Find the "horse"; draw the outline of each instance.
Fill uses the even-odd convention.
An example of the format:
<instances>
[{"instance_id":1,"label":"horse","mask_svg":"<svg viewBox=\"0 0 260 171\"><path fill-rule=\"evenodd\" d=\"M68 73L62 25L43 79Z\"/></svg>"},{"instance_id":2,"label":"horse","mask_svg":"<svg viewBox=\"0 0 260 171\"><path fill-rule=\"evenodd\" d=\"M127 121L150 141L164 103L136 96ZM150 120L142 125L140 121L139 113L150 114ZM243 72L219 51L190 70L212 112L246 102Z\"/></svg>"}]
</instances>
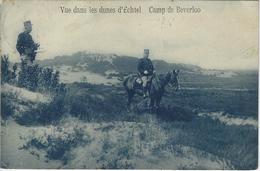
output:
<instances>
[{"instance_id":1,"label":"horse","mask_svg":"<svg viewBox=\"0 0 260 171\"><path fill-rule=\"evenodd\" d=\"M161 75L154 74L152 79L148 86L150 87L149 94L149 101L150 99L149 107L151 113L154 109L158 110L163 94L164 94L166 85L170 85L172 87L176 87L176 92L179 88L179 80L178 73L179 75L179 70L174 70L170 72L168 72L165 74L159 74ZM123 85L127 93L128 98L127 107L129 109L133 98L135 94L142 95L142 84L138 83L139 76L136 74L132 74L125 78L123 82Z\"/></svg>"}]
</instances>

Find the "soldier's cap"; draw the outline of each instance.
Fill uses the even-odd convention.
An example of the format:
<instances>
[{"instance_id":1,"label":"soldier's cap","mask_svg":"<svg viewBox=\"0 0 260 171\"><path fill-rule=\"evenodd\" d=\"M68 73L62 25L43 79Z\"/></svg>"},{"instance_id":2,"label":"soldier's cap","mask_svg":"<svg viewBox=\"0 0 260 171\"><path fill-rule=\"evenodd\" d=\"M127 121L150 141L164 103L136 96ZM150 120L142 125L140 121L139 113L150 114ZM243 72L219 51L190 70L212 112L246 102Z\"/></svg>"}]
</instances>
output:
<instances>
[{"instance_id":1,"label":"soldier's cap","mask_svg":"<svg viewBox=\"0 0 260 171\"><path fill-rule=\"evenodd\" d=\"M28 20L24 22L24 26L32 25L30 20Z\"/></svg>"},{"instance_id":2,"label":"soldier's cap","mask_svg":"<svg viewBox=\"0 0 260 171\"><path fill-rule=\"evenodd\" d=\"M144 52L149 52L149 49L144 49Z\"/></svg>"}]
</instances>

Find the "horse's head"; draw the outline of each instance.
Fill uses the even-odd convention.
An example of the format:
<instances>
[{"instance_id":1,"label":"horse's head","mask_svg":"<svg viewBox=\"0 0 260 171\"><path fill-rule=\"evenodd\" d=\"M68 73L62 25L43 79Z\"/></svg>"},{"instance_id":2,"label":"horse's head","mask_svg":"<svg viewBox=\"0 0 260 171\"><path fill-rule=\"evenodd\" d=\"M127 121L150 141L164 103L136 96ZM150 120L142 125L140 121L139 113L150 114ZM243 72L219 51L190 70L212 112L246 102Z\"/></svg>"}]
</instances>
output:
<instances>
[{"instance_id":1,"label":"horse's head","mask_svg":"<svg viewBox=\"0 0 260 171\"><path fill-rule=\"evenodd\" d=\"M174 70L169 74L171 75L170 78L169 83L170 87L175 87L176 92L180 87L179 82L179 74L180 70Z\"/></svg>"}]
</instances>

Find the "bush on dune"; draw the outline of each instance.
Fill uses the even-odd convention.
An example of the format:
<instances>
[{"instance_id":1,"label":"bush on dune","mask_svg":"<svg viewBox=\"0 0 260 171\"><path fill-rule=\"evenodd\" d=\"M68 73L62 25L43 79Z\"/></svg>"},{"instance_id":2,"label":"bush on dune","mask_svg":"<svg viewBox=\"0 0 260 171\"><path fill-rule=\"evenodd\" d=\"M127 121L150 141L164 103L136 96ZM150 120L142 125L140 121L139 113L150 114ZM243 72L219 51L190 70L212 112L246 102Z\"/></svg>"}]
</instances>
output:
<instances>
[{"instance_id":1,"label":"bush on dune","mask_svg":"<svg viewBox=\"0 0 260 171\"><path fill-rule=\"evenodd\" d=\"M168 122L177 121L190 121L194 118L195 114L195 112L189 108L187 107L182 107L175 105L168 105L167 107L163 106L162 106L158 109L157 116L158 114L158 119L160 119L164 121L170 121Z\"/></svg>"},{"instance_id":2,"label":"bush on dune","mask_svg":"<svg viewBox=\"0 0 260 171\"><path fill-rule=\"evenodd\" d=\"M237 169L256 169L257 165L257 142L258 144L257 135L257 130L252 127L248 126L225 126L221 123L213 120L209 118L196 118L194 121L189 123L190 124L179 122L174 124L164 129L180 129L181 133L174 137L169 139L168 142L169 145L184 145L193 147L210 153L225 159L230 160L231 164Z\"/></svg>"},{"instance_id":3,"label":"bush on dune","mask_svg":"<svg viewBox=\"0 0 260 171\"><path fill-rule=\"evenodd\" d=\"M24 125L28 125L47 124L54 123L58 121L64 113L65 112L64 103L64 98L62 95L58 95L53 98L50 103L42 103L36 104L28 110L27 110L16 116L15 115L15 119L19 124Z\"/></svg>"},{"instance_id":4,"label":"bush on dune","mask_svg":"<svg viewBox=\"0 0 260 171\"><path fill-rule=\"evenodd\" d=\"M52 69L53 68L42 67L37 64L30 66L26 65L23 61L19 66L20 70L16 75L17 65L18 64L14 64L12 68L9 60L8 55L1 55L1 84L6 83L17 85L20 87L25 88L31 91L36 91L46 93L46 92L55 93L65 91L65 85L59 82L59 72Z\"/></svg>"},{"instance_id":5,"label":"bush on dune","mask_svg":"<svg viewBox=\"0 0 260 171\"><path fill-rule=\"evenodd\" d=\"M123 97L119 95L113 95L112 96L111 91L113 91L111 87L102 88L98 86L95 86L87 84L84 85L80 84L80 88L76 86L76 87L69 88L70 90L66 93L65 100L66 106L68 110L68 113L74 116L78 117L83 120L92 121L96 121L101 120L105 121L118 120L118 119L123 117L122 113L125 113L126 109L126 107L124 103L122 103L123 99L122 100Z\"/></svg>"},{"instance_id":6,"label":"bush on dune","mask_svg":"<svg viewBox=\"0 0 260 171\"><path fill-rule=\"evenodd\" d=\"M14 80L16 76L16 72L17 66L15 65L14 64L12 69L11 69L9 60L9 56L7 55L1 55L1 84L6 83L10 83L14 82Z\"/></svg>"},{"instance_id":7,"label":"bush on dune","mask_svg":"<svg viewBox=\"0 0 260 171\"><path fill-rule=\"evenodd\" d=\"M14 115L15 111L15 105L14 107L13 102L16 98L16 96L12 93L1 92L1 115L2 119L7 119L7 117L12 116Z\"/></svg>"},{"instance_id":8,"label":"bush on dune","mask_svg":"<svg viewBox=\"0 0 260 171\"><path fill-rule=\"evenodd\" d=\"M64 164L65 164L71 156L71 150L76 147L82 145L84 145L91 142L91 138L90 137L80 126L69 123L70 124L65 124L65 126L64 127L58 126L49 126L49 127L33 131L31 136L21 138L25 140L25 145L24 145L20 148L23 149L30 150L35 148L39 150L44 150L46 153L45 157L49 158L47 159L60 160L64 162Z\"/></svg>"},{"instance_id":9,"label":"bush on dune","mask_svg":"<svg viewBox=\"0 0 260 171\"><path fill-rule=\"evenodd\" d=\"M7 116L14 116L15 120L19 123L24 125L35 124L44 124L56 122L61 116L65 112L64 107L64 97L66 93L66 89L65 84L59 82L59 72L54 70L50 68L43 68L36 64L31 66L27 66L23 61L20 66L20 70L17 76L16 73L17 66L13 64L13 71L12 69L7 55L1 55L1 84L6 83L23 88L27 89L34 92L38 92L50 94L53 94L51 102L47 103L38 103L22 101L17 102L15 107L13 104L13 100L14 101L18 100L11 94L15 94L13 92L7 93L1 92L1 106L2 110L1 115L4 119ZM21 106L26 107L26 110L18 111L15 115L15 109L17 106Z\"/></svg>"}]
</instances>

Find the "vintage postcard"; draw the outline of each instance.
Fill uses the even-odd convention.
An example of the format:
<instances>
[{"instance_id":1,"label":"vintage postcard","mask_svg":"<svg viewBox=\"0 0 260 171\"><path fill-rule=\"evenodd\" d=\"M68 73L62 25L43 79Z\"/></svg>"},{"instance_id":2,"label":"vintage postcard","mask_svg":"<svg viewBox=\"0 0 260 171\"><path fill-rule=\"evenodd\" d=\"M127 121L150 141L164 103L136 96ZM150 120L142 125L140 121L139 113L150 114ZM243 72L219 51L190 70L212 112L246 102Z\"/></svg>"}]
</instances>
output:
<instances>
[{"instance_id":1,"label":"vintage postcard","mask_svg":"<svg viewBox=\"0 0 260 171\"><path fill-rule=\"evenodd\" d=\"M258 29L258 1L213 1L143 0L1 0L1 117L1 168L12 169L140 169L203 170L253 170L258 168L258 59L259 52Z\"/></svg>"}]
</instances>

